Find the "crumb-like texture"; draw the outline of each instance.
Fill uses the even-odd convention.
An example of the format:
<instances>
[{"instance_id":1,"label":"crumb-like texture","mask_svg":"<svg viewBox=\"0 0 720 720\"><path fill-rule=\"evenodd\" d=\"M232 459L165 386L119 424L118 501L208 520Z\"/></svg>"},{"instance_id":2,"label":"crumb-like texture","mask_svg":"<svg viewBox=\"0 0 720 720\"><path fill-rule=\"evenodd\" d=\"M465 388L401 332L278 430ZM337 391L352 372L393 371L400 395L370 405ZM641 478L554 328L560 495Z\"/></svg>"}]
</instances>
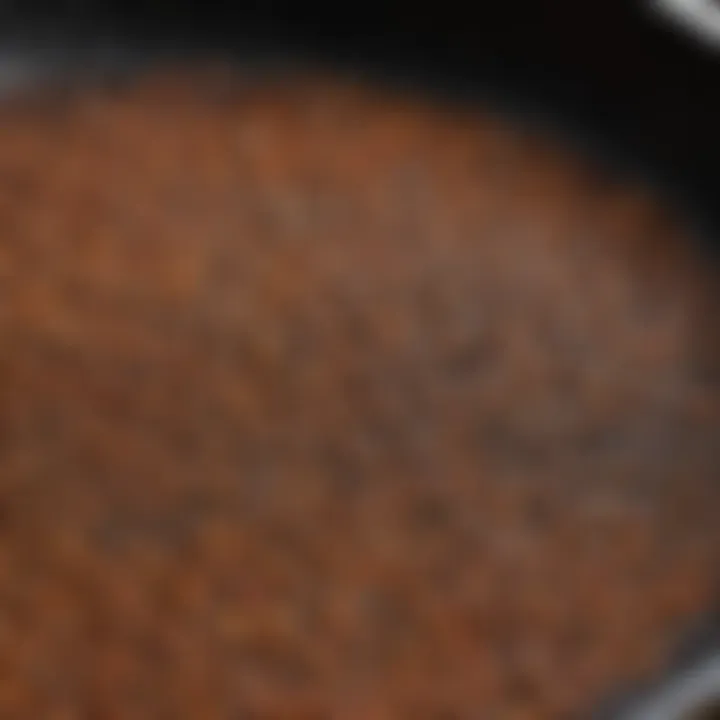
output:
<instances>
[{"instance_id":1,"label":"crumb-like texture","mask_svg":"<svg viewBox=\"0 0 720 720\"><path fill-rule=\"evenodd\" d=\"M493 117L324 78L166 75L120 88L5 106L0 116L0 718L131 718L464 719L541 720L585 715L605 693L657 670L686 627L713 603L720 545L719 418L713 289L709 267L653 194L612 179L533 133Z\"/></svg>"}]
</instances>

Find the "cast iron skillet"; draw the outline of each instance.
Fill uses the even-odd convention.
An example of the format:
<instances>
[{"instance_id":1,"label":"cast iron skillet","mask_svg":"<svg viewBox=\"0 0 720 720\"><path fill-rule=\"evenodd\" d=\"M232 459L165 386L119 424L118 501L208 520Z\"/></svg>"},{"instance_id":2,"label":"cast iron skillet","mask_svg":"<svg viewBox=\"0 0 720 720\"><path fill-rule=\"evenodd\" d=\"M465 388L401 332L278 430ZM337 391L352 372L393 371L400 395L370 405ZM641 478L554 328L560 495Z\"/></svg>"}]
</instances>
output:
<instances>
[{"instance_id":1,"label":"cast iron skillet","mask_svg":"<svg viewBox=\"0 0 720 720\"><path fill-rule=\"evenodd\" d=\"M529 31L515 24L522 11L514 7L513 19L488 9L485 28L469 31L459 17L434 24L435 19L410 18L396 2L396 14L369 10L351 31L340 19L275 5L275 14L246 4L238 17L243 31L227 32L227 18L216 8L173 3L179 15L191 18L192 29L174 22L159 3L144 11L128 6L85 5L6 11L5 44L0 46L0 91L9 94L39 83L113 82L154 61L216 54L249 60L299 57L346 68L399 83L492 102L514 113L532 113L574 137L582 149L601 155L609 153L637 173L671 189L679 205L687 206L712 250L717 224L720 111L716 97L720 79L712 32L703 34L707 52L698 49L680 33L673 34L670 14L665 25L643 8L643 13L591 10L603 19L601 38L590 50L583 48L582 20L563 2L553 12L560 21L550 33L551 19ZM720 717L720 644L716 624L702 625L664 675L598 710L598 717L626 720L697 720Z\"/></svg>"}]
</instances>

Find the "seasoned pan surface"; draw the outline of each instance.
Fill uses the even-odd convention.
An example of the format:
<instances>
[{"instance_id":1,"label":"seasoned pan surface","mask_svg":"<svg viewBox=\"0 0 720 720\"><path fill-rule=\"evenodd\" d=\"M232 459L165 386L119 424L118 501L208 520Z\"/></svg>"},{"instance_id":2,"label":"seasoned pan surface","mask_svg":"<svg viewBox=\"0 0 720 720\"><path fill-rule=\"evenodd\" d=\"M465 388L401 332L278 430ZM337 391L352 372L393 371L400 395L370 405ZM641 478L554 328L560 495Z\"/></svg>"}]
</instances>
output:
<instances>
[{"instance_id":1,"label":"seasoned pan surface","mask_svg":"<svg viewBox=\"0 0 720 720\"><path fill-rule=\"evenodd\" d=\"M18 96L0 108L0 618L0 715L11 717L546 718L585 716L612 690L657 674L691 625L714 609L718 563L718 403L715 272L683 219L660 193L568 150L560 139L478 109L443 104L330 74L175 68L116 84Z\"/></svg>"}]
</instances>

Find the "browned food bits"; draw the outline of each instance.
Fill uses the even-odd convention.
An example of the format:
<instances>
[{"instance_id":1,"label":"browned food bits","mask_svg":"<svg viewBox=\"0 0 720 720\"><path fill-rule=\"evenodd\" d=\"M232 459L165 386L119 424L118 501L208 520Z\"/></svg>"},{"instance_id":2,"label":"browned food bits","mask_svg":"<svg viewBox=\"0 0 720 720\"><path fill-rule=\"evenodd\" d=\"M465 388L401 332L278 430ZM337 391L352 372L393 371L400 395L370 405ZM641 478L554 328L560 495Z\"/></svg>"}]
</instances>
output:
<instances>
[{"instance_id":1,"label":"browned food bits","mask_svg":"<svg viewBox=\"0 0 720 720\"><path fill-rule=\"evenodd\" d=\"M655 672L690 623L711 607L718 572L720 427L711 276L697 250L649 192L601 176L552 142L490 116L319 77L184 76L179 72L111 91L89 90L39 104L6 104L0 114L0 716L15 718L289 718L298 719L562 718L587 711L612 688Z\"/></svg>"}]
</instances>

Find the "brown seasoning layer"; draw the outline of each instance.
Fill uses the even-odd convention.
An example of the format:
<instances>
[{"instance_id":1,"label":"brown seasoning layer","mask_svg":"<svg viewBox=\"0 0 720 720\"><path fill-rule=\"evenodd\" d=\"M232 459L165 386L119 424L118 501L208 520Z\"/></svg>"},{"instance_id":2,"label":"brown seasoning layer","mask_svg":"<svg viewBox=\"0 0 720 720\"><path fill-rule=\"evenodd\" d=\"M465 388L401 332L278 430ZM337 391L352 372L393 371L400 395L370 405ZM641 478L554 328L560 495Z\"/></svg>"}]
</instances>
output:
<instances>
[{"instance_id":1,"label":"brown seasoning layer","mask_svg":"<svg viewBox=\"0 0 720 720\"><path fill-rule=\"evenodd\" d=\"M152 76L124 88L83 92L0 107L0 718L135 718L542 719L583 716L610 690L656 672L690 623L712 607L718 572L720 420L711 272L682 229L649 191L614 180L542 136L494 117L323 77L231 77L209 73Z\"/></svg>"}]
</instances>

